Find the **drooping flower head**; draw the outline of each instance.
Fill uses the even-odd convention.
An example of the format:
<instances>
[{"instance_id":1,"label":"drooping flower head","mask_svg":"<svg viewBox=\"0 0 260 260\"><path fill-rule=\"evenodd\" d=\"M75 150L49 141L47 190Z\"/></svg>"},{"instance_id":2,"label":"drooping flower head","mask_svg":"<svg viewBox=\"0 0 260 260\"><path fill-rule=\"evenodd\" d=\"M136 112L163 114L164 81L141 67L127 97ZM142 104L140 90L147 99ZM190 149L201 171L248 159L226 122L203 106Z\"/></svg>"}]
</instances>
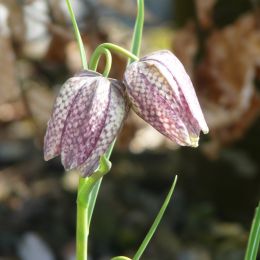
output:
<instances>
[{"instance_id":1,"label":"drooping flower head","mask_svg":"<svg viewBox=\"0 0 260 260\"><path fill-rule=\"evenodd\" d=\"M48 123L47 131L45 136L44 145L44 152L45 160L51 159L61 154L61 160L65 169L80 169L84 176L90 175L98 166L100 156L104 154L115 138L120 128L128 110L128 106L125 100L123 91L124 87L120 81L104 78L101 74L91 71L84 70L74 76L65 82L56 100L51 118Z\"/></svg>"},{"instance_id":2,"label":"drooping flower head","mask_svg":"<svg viewBox=\"0 0 260 260\"><path fill-rule=\"evenodd\" d=\"M137 114L161 133L172 140L176 141L179 145L198 146L199 135L201 130L205 133L209 132L194 89L191 81L182 64L173 53L166 50L151 53L138 61L132 63L128 66L124 75L124 81L127 93L132 104L132 107Z\"/></svg>"}]
</instances>

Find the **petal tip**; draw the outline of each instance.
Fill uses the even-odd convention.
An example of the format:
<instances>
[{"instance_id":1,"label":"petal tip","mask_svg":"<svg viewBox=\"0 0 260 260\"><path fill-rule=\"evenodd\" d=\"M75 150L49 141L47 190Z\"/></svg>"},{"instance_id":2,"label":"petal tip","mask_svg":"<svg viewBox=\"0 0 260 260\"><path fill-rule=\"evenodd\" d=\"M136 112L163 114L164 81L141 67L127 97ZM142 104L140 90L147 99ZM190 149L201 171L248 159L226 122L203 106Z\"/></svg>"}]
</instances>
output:
<instances>
[{"instance_id":1,"label":"petal tip","mask_svg":"<svg viewBox=\"0 0 260 260\"><path fill-rule=\"evenodd\" d=\"M209 132L209 128L207 126L203 128L202 131L204 134L208 134Z\"/></svg>"},{"instance_id":2,"label":"petal tip","mask_svg":"<svg viewBox=\"0 0 260 260\"><path fill-rule=\"evenodd\" d=\"M190 146L195 148L199 146L199 137L197 136L189 136L190 140Z\"/></svg>"},{"instance_id":3,"label":"petal tip","mask_svg":"<svg viewBox=\"0 0 260 260\"><path fill-rule=\"evenodd\" d=\"M44 160L47 161L48 161L54 158L60 154L58 150L57 152L44 151Z\"/></svg>"},{"instance_id":4,"label":"petal tip","mask_svg":"<svg viewBox=\"0 0 260 260\"><path fill-rule=\"evenodd\" d=\"M48 155L44 155L44 159L45 161L49 161L51 158L52 157Z\"/></svg>"}]
</instances>

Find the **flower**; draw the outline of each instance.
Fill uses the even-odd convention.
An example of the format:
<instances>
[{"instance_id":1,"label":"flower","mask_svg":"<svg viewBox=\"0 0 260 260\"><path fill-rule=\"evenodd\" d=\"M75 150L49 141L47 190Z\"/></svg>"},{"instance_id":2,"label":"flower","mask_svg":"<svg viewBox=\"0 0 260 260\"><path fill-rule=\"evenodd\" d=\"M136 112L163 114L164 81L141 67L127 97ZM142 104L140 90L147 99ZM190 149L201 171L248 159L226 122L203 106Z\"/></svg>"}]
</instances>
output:
<instances>
[{"instance_id":1,"label":"flower","mask_svg":"<svg viewBox=\"0 0 260 260\"><path fill-rule=\"evenodd\" d=\"M104 78L101 74L91 71L83 70L65 82L61 89L54 106L53 113L50 120L49 120L44 142L44 154L45 160L51 159L58 155L61 155L61 161L66 170L75 169L79 169L85 177L91 174L98 166L100 156L104 154L115 138L120 128L128 110L128 105L124 97L122 83L116 80Z\"/></svg>"},{"instance_id":2,"label":"flower","mask_svg":"<svg viewBox=\"0 0 260 260\"><path fill-rule=\"evenodd\" d=\"M138 61L131 63L127 68L124 75L124 82L126 86L126 91L132 104L132 107L137 114L161 133L172 140L174 140L180 145L184 145L198 147L199 136L201 129L205 134L209 131L202 112L194 89L191 81L182 64L173 53L164 49L163 51L158 51L144 57Z\"/></svg>"}]
</instances>

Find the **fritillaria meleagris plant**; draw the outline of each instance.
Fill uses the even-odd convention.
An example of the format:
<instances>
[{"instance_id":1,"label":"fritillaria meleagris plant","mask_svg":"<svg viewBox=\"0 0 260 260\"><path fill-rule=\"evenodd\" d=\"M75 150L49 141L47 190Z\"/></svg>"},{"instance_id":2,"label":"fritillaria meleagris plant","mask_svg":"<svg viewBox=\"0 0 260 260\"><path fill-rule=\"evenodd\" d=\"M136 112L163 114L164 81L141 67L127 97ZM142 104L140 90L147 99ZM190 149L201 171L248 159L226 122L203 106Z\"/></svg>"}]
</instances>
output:
<instances>
[{"instance_id":1,"label":"fritillaria meleagris plant","mask_svg":"<svg viewBox=\"0 0 260 260\"><path fill-rule=\"evenodd\" d=\"M208 133L208 129L195 92L191 81L182 64L173 53L166 50L155 52L142 58L138 61L131 63L127 68L124 75L124 82L126 86L127 93L131 102L134 111L147 122L164 135L173 141L175 141L180 145L198 147L199 136L201 129L204 133Z\"/></svg>"},{"instance_id":2,"label":"fritillaria meleagris plant","mask_svg":"<svg viewBox=\"0 0 260 260\"><path fill-rule=\"evenodd\" d=\"M44 151L45 159L48 160L60 155L62 163L66 170L78 169L81 174L78 188L77 207L77 231L76 248L77 260L87 260L87 245L90 222L102 177L108 172L111 166L109 159L116 138L130 107L142 118L167 137L181 145L198 146L200 130L207 134L208 128L203 115L190 79L180 61L169 51L161 51L150 54L139 60L138 59L142 33L144 13L144 0L137 0L138 10L132 45L131 52L110 43L105 43L98 46L94 52L90 61L90 71L88 67L83 46L70 1L66 0L78 42L84 70L78 73L66 81L62 87L55 103L52 116L48 123L44 144ZM130 58L124 75L124 82L107 78L110 70L112 59L110 50L115 51ZM171 198L177 178L174 182L166 199L155 221L133 259L139 259L156 229ZM95 71L99 60L102 53L106 58L106 64L103 76ZM117 257L113 260L130 259L126 257Z\"/></svg>"}]
</instances>

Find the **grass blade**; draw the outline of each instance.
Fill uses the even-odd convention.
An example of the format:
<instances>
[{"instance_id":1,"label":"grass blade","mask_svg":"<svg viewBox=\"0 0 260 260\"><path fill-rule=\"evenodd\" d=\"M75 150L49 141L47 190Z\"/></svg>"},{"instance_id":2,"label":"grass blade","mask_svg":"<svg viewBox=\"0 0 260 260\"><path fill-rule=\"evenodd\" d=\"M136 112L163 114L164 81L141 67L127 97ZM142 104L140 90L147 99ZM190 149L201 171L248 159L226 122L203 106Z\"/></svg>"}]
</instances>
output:
<instances>
[{"instance_id":1,"label":"grass blade","mask_svg":"<svg viewBox=\"0 0 260 260\"><path fill-rule=\"evenodd\" d=\"M142 243L138 250L133 258L133 260L139 260L147 246L155 232L161 220L168 205L172 196L177 180L177 176L176 174L174 181L168 194L161 208L152 225L150 229Z\"/></svg>"},{"instance_id":2,"label":"grass blade","mask_svg":"<svg viewBox=\"0 0 260 260\"><path fill-rule=\"evenodd\" d=\"M254 219L253 219L250 231L250 233L247 246L245 257L245 260L256 260L257 255L259 247L260 239L260 201L255 211Z\"/></svg>"}]
</instances>

